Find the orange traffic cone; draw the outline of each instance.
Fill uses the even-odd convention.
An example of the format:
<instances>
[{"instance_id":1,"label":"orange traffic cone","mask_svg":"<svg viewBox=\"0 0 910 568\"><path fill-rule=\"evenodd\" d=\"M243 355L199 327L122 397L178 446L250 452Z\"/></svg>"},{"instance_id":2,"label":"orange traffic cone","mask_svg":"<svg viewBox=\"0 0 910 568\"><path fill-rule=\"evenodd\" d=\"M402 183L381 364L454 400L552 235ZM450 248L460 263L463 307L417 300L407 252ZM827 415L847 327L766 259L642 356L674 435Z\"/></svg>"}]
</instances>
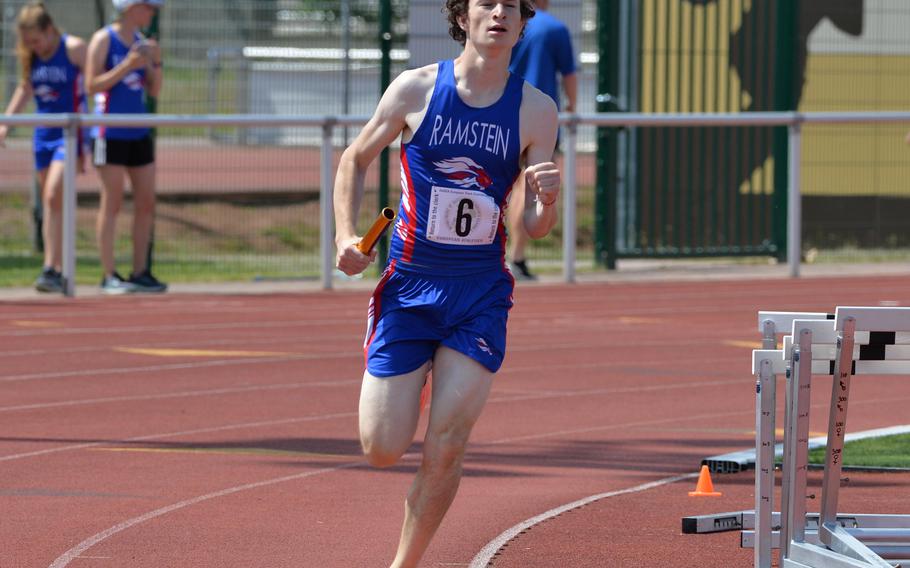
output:
<instances>
[{"instance_id":1,"label":"orange traffic cone","mask_svg":"<svg viewBox=\"0 0 910 568\"><path fill-rule=\"evenodd\" d=\"M713 484L710 475L709 469L707 465L702 465L697 483L696 490L688 492L689 496L712 496L710 497L722 496L722 493L714 491Z\"/></svg>"}]
</instances>

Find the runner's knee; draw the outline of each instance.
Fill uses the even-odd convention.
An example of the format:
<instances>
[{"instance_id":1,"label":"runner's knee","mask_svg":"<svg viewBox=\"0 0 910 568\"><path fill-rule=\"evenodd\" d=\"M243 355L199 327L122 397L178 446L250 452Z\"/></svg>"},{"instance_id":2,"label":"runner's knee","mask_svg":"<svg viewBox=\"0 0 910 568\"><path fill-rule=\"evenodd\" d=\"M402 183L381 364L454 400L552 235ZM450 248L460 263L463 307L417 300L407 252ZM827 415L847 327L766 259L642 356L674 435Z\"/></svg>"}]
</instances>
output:
<instances>
[{"instance_id":1,"label":"runner's knee","mask_svg":"<svg viewBox=\"0 0 910 568\"><path fill-rule=\"evenodd\" d=\"M401 447L391 444L384 444L371 437L361 435L361 444L364 455L371 466L382 468L390 467L397 463L406 450L407 446Z\"/></svg>"}]
</instances>

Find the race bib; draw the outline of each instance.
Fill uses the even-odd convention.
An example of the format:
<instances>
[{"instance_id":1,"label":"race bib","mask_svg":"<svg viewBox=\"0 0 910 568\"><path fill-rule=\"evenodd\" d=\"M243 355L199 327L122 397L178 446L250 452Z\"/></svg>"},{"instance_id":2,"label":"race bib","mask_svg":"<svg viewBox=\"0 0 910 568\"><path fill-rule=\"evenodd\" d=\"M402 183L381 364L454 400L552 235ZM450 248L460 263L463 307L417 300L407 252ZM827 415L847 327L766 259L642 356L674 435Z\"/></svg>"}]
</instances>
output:
<instances>
[{"instance_id":1,"label":"race bib","mask_svg":"<svg viewBox=\"0 0 910 568\"><path fill-rule=\"evenodd\" d=\"M461 245L486 245L493 243L499 225L500 209L492 197L479 191L474 191L433 186L430 201L426 237L433 242Z\"/></svg>"}]
</instances>

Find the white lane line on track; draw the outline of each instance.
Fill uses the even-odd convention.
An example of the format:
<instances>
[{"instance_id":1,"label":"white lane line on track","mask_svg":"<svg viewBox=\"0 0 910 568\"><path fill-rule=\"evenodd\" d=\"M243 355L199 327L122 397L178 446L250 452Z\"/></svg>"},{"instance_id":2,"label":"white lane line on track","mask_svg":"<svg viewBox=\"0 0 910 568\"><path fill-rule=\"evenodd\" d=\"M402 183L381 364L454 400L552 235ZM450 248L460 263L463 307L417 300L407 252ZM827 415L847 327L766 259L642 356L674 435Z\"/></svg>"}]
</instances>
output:
<instances>
[{"instance_id":1,"label":"white lane line on track","mask_svg":"<svg viewBox=\"0 0 910 568\"><path fill-rule=\"evenodd\" d=\"M205 368L226 366L268 364L303 360L324 359L332 357L350 356L349 352L343 353L326 353L293 355L278 357L262 357L179 363L133 367L108 368L104 369L87 369L72 371L65 371L16 375L0 377L0 382L14 382L55 379L71 377L93 377L101 375L123 375L133 373L138 373Z\"/></svg>"},{"instance_id":2,"label":"white lane line on track","mask_svg":"<svg viewBox=\"0 0 910 568\"><path fill-rule=\"evenodd\" d=\"M622 495L646 491L661 486L696 477L698 473L692 473L665 478L625 489L596 494L558 507L526 520L506 530L485 546L471 561L469 568L487 568L490 562L506 544L524 531L554 517L603 499Z\"/></svg>"},{"instance_id":3,"label":"white lane line on track","mask_svg":"<svg viewBox=\"0 0 910 568\"><path fill-rule=\"evenodd\" d=\"M146 348L165 347L185 347L190 346L197 347L238 345L243 346L266 344L292 343L297 346L304 345L310 345L327 342L333 345L350 339L350 335L322 335L312 338L290 338L285 334L271 336L262 336L254 338L221 339L199 340L194 338L192 342L178 341L144 342L140 344L130 344L126 347ZM54 355L80 353L109 352L113 345L91 345L78 347L61 348L34 349L11 351L0 351L0 358L24 357L46 355Z\"/></svg>"},{"instance_id":4,"label":"white lane line on track","mask_svg":"<svg viewBox=\"0 0 910 568\"><path fill-rule=\"evenodd\" d=\"M139 372L151 372L220 366L269 363L290 361L335 358L350 358L350 351L329 352L295 355L273 358L260 357L245 359L233 359L145 366L102 369L86 369L67 371L0 376L0 382L13 382L57 379L71 377L93 377L99 375L118 375ZM522 372L528 370L539 370L545 368L561 369L570 368L593 368L602 367L603 363L594 362L577 364L567 363L555 363L548 366L520 367L505 369L499 374ZM689 362L704 362L704 357L688 358L674 358L674 364ZM581 345L573 344L564 346L568 348L587 349L593 347L603 347L603 344ZM538 351L540 347L514 348L513 352ZM627 364L631 365L639 360L614 360L614 364L622 365ZM714 361L734 359L732 357L719 359L715 357Z\"/></svg>"},{"instance_id":5,"label":"white lane line on track","mask_svg":"<svg viewBox=\"0 0 910 568\"><path fill-rule=\"evenodd\" d=\"M199 434L285 425L299 423L346 418L354 418L358 415L355 411L312 416L275 420L233 424L167 433L159 433L122 439L83 443L4 456L0 456L0 462L39 456L49 454L108 445L115 443L123 443L149 441L180 437Z\"/></svg>"},{"instance_id":6,"label":"white lane line on track","mask_svg":"<svg viewBox=\"0 0 910 568\"><path fill-rule=\"evenodd\" d=\"M82 553L106 539L128 528L171 512L200 502L243 491L332 472L364 465L366 462L357 462L320 470L277 478L225 489L187 500L135 517L88 538L56 559L50 568L63 568ZM720 417L742 415L744 411L717 414L718 413L637 423L628 423L612 425L606 427L582 429L572 431L554 432L490 441L487 445L502 444L520 440L539 439L570 433L575 433L662 423L674 423ZM677 481L695 477L698 473L691 473L672 477L621 490L595 495L547 512L531 520L550 515L534 522L535 525L545 519L594 501L626 493L639 492ZM418 454L412 453L402 456L402 460L412 458ZM354 412L338 414L334 416L357 416ZM324 417L311 417L313 421ZM867 404L875 401L863 401ZM471 568L476 565L472 563Z\"/></svg>"},{"instance_id":7,"label":"white lane line on track","mask_svg":"<svg viewBox=\"0 0 910 568\"><path fill-rule=\"evenodd\" d=\"M117 402L157 400L176 398L187 398L214 395L219 395L284 390L329 387L346 387L362 382L359 380L334 380L304 383L288 383L264 385L241 387L224 387L226 388L139 395L131 395L74 400L0 407L0 413L19 411L88 405Z\"/></svg>"},{"instance_id":8,"label":"white lane line on track","mask_svg":"<svg viewBox=\"0 0 910 568\"><path fill-rule=\"evenodd\" d=\"M174 398L186 398L211 395L316 387L347 386L360 383L360 379L352 380L340 380L336 380L307 383L286 383L189 391L136 395L129 395L17 405L0 407L0 413L63 407L69 407L116 402L155 400ZM546 398L560 398L595 395L636 393L700 387L713 387L731 385L741 385L742 381L738 379L692 382L678 382L667 385L662 385L591 389L571 391L534 391L528 390L504 393L489 400L497 402L513 402Z\"/></svg>"},{"instance_id":9,"label":"white lane line on track","mask_svg":"<svg viewBox=\"0 0 910 568\"><path fill-rule=\"evenodd\" d=\"M334 318L318 320L308 319L288 321L273 321L255 322L241 321L199 324L173 324L136 326L74 327L34 330L8 331L0 331L0 336L22 337L35 336L78 335L86 334L101 335L148 334L157 332L171 334L183 331L234 330L247 331L251 329L290 328L318 326L359 325L362 320L353 320L347 321Z\"/></svg>"},{"instance_id":10,"label":"white lane line on track","mask_svg":"<svg viewBox=\"0 0 910 568\"><path fill-rule=\"evenodd\" d=\"M298 474L265 480L225 489L175 503L127 520L92 536L65 552L52 563L48 568L64 568L73 560L80 557L82 553L110 537L134 526L189 506L220 497L285 482L292 481L366 465L363 460L334 467ZM671 481L660 480L664 482L653 482L632 488L611 492L613 494L621 494L636 491L642 491ZM698 474L686 474L675 478L668 478L673 480L690 478ZM416 452L403 455L401 460L409 459L417 456ZM601 499L611 494L601 494ZM506 442L492 441L492 444Z\"/></svg>"},{"instance_id":11,"label":"white lane line on track","mask_svg":"<svg viewBox=\"0 0 910 568\"><path fill-rule=\"evenodd\" d=\"M0 456L0 462L27 458L100 446L115 443L158 440L195 434L290 424L294 423L342 418L353 418L357 416L357 412L350 412L315 416L236 424L167 433L152 434L120 440L109 440L69 445L23 453ZM743 411L694 415L682 418L663 419L659 420L616 424L578 429L558 431L548 433L514 437L495 441L471 443L474 446L492 445L560 436L570 434L577 434L629 427L653 426L668 423L678 423L692 420L701 421L705 419L741 416ZM890 398L852 402L854 406L904 401L910 398ZM487 403L513 402L511 398L491 398ZM820 403L812 407L822 409L827 407L827 403ZM547 398L545 395L538 398Z\"/></svg>"},{"instance_id":12,"label":"white lane line on track","mask_svg":"<svg viewBox=\"0 0 910 568\"><path fill-rule=\"evenodd\" d=\"M131 527L180 509L213 499L249 490L333 472L365 465L364 461L359 461L336 466L252 483L233 487L199 496L164 507L130 519L94 535L83 541L60 556L51 564L49 568L62 568L66 566L73 560L80 557L82 553L110 537Z\"/></svg>"}]
</instances>

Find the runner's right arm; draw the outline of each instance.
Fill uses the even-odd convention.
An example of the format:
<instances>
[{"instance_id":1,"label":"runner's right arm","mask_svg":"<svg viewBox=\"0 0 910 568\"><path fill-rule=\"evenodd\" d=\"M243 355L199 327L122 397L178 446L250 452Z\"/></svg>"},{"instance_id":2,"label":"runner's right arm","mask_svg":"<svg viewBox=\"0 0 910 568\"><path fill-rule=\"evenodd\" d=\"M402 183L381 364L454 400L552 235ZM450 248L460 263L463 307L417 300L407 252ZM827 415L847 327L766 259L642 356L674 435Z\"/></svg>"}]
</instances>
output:
<instances>
[{"instance_id":1,"label":"runner's right arm","mask_svg":"<svg viewBox=\"0 0 910 568\"><path fill-rule=\"evenodd\" d=\"M350 276L362 272L376 256L375 251L369 256L363 254L355 246L360 239L356 227L361 202L364 191L364 179L369 166L382 150L390 144L408 128L408 118L426 106L427 91L426 68L403 72L393 81L382 97L373 116L357 137L343 153L339 164L334 187L334 203L337 253L336 262L338 268Z\"/></svg>"}]
</instances>

